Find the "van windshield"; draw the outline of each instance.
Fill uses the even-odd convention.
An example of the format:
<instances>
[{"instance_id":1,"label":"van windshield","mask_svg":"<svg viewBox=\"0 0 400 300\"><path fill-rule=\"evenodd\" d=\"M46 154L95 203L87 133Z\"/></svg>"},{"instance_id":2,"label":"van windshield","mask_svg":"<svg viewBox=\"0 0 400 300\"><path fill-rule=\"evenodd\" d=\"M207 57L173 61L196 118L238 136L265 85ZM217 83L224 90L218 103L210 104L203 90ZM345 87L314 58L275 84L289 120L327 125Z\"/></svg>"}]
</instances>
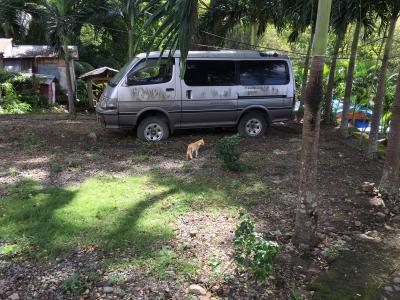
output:
<instances>
[{"instance_id":1,"label":"van windshield","mask_svg":"<svg viewBox=\"0 0 400 300\"><path fill-rule=\"evenodd\" d=\"M110 86L115 87L121 80L124 76L139 60L139 58L135 57L123 66L120 70L108 83Z\"/></svg>"}]
</instances>

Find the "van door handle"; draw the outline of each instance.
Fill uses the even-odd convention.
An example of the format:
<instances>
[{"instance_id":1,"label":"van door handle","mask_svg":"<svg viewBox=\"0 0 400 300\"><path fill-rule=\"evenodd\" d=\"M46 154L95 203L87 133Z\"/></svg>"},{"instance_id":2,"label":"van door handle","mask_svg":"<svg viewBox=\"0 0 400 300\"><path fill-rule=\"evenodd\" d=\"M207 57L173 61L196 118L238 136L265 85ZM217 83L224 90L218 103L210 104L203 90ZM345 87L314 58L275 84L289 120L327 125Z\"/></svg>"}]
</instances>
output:
<instances>
[{"instance_id":1,"label":"van door handle","mask_svg":"<svg viewBox=\"0 0 400 300\"><path fill-rule=\"evenodd\" d=\"M169 92L174 91L174 88L166 88L166 91Z\"/></svg>"},{"instance_id":2,"label":"van door handle","mask_svg":"<svg viewBox=\"0 0 400 300\"><path fill-rule=\"evenodd\" d=\"M187 90L186 93L188 99L191 99L192 97L192 90Z\"/></svg>"}]
</instances>

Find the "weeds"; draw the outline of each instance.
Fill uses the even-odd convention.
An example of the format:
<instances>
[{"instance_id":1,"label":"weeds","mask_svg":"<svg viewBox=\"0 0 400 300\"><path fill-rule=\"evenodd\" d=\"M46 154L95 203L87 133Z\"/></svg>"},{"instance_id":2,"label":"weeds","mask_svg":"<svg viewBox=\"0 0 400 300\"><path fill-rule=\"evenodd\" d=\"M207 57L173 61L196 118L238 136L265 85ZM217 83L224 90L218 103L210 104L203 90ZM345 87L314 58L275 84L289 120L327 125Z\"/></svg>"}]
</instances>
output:
<instances>
[{"instance_id":1,"label":"weeds","mask_svg":"<svg viewBox=\"0 0 400 300\"><path fill-rule=\"evenodd\" d=\"M236 134L228 137L221 138L216 144L216 150L217 158L222 162L222 166L232 171L242 171L242 166L239 162L240 154L235 147L240 143L241 139L240 134Z\"/></svg>"},{"instance_id":2,"label":"weeds","mask_svg":"<svg viewBox=\"0 0 400 300\"><path fill-rule=\"evenodd\" d=\"M243 271L247 270L255 280L265 280L269 274L273 271L273 262L279 250L278 244L272 241L267 241L258 233L254 231L254 223L248 216L244 216L242 221L237 228L235 232L234 247L235 251L234 256L239 271Z\"/></svg>"}]
</instances>

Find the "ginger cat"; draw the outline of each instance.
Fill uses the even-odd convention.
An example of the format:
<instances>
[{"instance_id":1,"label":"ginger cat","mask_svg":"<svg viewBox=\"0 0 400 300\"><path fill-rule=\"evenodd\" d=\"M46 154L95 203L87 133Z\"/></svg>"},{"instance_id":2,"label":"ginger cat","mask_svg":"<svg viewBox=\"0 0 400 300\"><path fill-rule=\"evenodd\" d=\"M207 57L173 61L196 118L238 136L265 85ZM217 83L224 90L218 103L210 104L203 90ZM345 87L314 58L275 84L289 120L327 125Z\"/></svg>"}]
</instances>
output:
<instances>
[{"instance_id":1,"label":"ginger cat","mask_svg":"<svg viewBox=\"0 0 400 300\"><path fill-rule=\"evenodd\" d=\"M198 155L198 151L201 145L204 145L204 141L203 139L199 139L201 140L195 142L188 145L187 150L187 158L188 160L193 159L193 154L195 154L194 156L196 159Z\"/></svg>"}]
</instances>

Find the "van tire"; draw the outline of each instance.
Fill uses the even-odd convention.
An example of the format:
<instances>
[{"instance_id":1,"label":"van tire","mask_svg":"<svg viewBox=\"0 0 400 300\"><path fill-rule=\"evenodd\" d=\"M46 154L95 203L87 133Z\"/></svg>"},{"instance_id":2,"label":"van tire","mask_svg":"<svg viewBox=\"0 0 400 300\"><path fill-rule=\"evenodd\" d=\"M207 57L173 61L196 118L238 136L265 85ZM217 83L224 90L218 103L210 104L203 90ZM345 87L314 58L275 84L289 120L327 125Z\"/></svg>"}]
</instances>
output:
<instances>
[{"instance_id":1,"label":"van tire","mask_svg":"<svg viewBox=\"0 0 400 300\"><path fill-rule=\"evenodd\" d=\"M251 138L258 138L264 136L267 130L268 125L264 115L261 113L253 112L252 112L245 114L240 120L238 126L238 130L240 134L244 137Z\"/></svg>"},{"instance_id":2,"label":"van tire","mask_svg":"<svg viewBox=\"0 0 400 300\"><path fill-rule=\"evenodd\" d=\"M165 119L161 117L157 117L153 116L154 117L147 117L141 121L137 129L137 134L138 138L144 141L155 142L168 139L170 133L169 128Z\"/></svg>"}]
</instances>

